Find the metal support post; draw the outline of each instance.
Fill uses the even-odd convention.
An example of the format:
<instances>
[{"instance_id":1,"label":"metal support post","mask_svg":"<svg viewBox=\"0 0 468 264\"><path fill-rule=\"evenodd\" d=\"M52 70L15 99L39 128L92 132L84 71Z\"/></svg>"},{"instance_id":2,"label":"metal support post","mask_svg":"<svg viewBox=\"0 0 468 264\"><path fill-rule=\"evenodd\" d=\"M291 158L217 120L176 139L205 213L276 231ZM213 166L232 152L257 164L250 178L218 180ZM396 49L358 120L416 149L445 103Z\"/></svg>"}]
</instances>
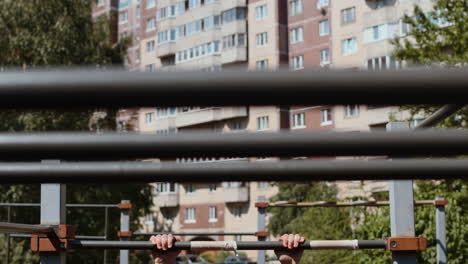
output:
<instances>
[{"instance_id":1,"label":"metal support post","mask_svg":"<svg viewBox=\"0 0 468 264\"><path fill-rule=\"evenodd\" d=\"M7 249L6 256L6 264L9 264L10 258L10 234L8 233L6 233L6 251ZM7 208L7 222L11 222L11 208L9 205Z\"/></svg>"},{"instance_id":2,"label":"metal support post","mask_svg":"<svg viewBox=\"0 0 468 264\"><path fill-rule=\"evenodd\" d=\"M437 264L446 264L447 262L447 254L446 233L446 226L445 209L445 205L437 205L436 203L436 242L437 260ZM438 197L437 196L436 200L444 200L444 198Z\"/></svg>"},{"instance_id":3,"label":"metal support post","mask_svg":"<svg viewBox=\"0 0 468 264\"><path fill-rule=\"evenodd\" d=\"M40 221L41 224L49 225L53 225L66 224L66 185L57 183L52 183L48 184L41 184L41 198ZM66 264L66 255L63 251L59 253L40 253L40 264ZM53 164L54 163L58 163L61 161L51 160L44 160L43 163Z\"/></svg>"},{"instance_id":4,"label":"metal support post","mask_svg":"<svg viewBox=\"0 0 468 264\"><path fill-rule=\"evenodd\" d=\"M121 208L120 229L121 232L129 232L130 230L130 225L129 227L130 222L129 213L129 209L125 208ZM127 250L120 250L120 264L128 264L129 262L129 251ZM121 242L122 241L128 241L130 237L120 237ZM130 201L126 200L122 200L121 202L122 204L126 203L130 203Z\"/></svg>"},{"instance_id":5,"label":"metal support post","mask_svg":"<svg viewBox=\"0 0 468 264\"><path fill-rule=\"evenodd\" d=\"M415 237L414 216L414 205L413 184L412 180L393 180L389 182L390 210L391 234L392 237ZM416 251L392 251L392 264L416 264ZM409 130L407 122L392 122L387 124L387 131Z\"/></svg>"},{"instance_id":6,"label":"metal support post","mask_svg":"<svg viewBox=\"0 0 468 264\"><path fill-rule=\"evenodd\" d=\"M257 223L257 229L258 231L262 231L266 230L266 208L262 208L258 207L257 210L258 210ZM262 249L263 250L258 250L257 263L258 264L265 264L266 260L266 251ZM266 202L266 197L264 196L259 196L257 199L258 202ZM258 241L266 241L266 237L262 237L258 236Z\"/></svg>"},{"instance_id":7,"label":"metal support post","mask_svg":"<svg viewBox=\"0 0 468 264\"><path fill-rule=\"evenodd\" d=\"M104 234L105 240L108 240L108 207L105 207L105 217ZM103 263L106 264L107 262L107 250L105 249L103 253Z\"/></svg>"}]
</instances>

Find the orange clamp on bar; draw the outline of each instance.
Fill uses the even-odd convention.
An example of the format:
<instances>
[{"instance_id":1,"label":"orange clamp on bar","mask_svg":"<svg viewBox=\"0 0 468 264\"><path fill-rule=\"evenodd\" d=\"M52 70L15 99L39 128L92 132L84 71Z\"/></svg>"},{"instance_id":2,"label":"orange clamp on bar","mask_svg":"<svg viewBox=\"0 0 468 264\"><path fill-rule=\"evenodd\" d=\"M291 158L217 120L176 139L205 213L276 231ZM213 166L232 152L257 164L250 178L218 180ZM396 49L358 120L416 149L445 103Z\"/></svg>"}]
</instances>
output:
<instances>
[{"instance_id":1,"label":"orange clamp on bar","mask_svg":"<svg viewBox=\"0 0 468 264\"><path fill-rule=\"evenodd\" d=\"M392 237L387 239L387 250L394 251L413 251L426 250L426 238L420 237Z\"/></svg>"},{"instance_id":2,"label":"orange clamp on bar","mask_svg":"<svg viewBox=\"0 0 468 264\"><path fill-rule=\"evenodd\" d=\"M123 209L132 209L132 204L130 203L120 203L118 206L118 208Z\"/></svg>"},{"instance_id":3,"label":"orange clamp on bar","mask_svg":"<svg viewBox=\"0 0 468 264\"><path fill-rule=\"evenodd\" d=\"M437 206L444 206L448 204L448 200L434 200L434 205Z\"/></svg>"},{"instance_id":4,"label":"orange clamp on bar","mask_svg":"<svg viewBox=\"0 0 468 264\"><path fill-rule=\"evenodd\" d=\"M267 237L269 236L269 232L267 231L259 231L255 232L255 235L258 237Z\"/></svg>"},{"instance_id":5,"label":"orange clamp on bar","mask_svg":"<svg viewBox=\"0 0 468 264\"><path fill-rule=\"evenodd\" d=\"M269 204L268 202L256 202L255 205L255 207L260 208L266 208L270 205Z\"/></svg>"},{"instance_id":6,"label":"orange clamp on bar","mask_svg":"<svg viewBox=\"0 0 468 264\"><path fill-rule=\"evenodd\" d=\"M118 231L117 235L119 236L117 237L124 238L128 238L132 237L132 232L128 231Z\"/></svg>"},{"instance_id":7,"label":"orange clamp on bar","mask_svg":"<svg viewBox=\"0 0 468 264\"><path fill-rule=\"evenodd\" d=\"M34 252L55 252L66 251L70 249L70 245L69 241L75 238L75 233L76 229L75 226L67 225L62 224L55 227L55 233L49 234L32 234L30 244L31 250Z\"/></svg>"}]
</instances>

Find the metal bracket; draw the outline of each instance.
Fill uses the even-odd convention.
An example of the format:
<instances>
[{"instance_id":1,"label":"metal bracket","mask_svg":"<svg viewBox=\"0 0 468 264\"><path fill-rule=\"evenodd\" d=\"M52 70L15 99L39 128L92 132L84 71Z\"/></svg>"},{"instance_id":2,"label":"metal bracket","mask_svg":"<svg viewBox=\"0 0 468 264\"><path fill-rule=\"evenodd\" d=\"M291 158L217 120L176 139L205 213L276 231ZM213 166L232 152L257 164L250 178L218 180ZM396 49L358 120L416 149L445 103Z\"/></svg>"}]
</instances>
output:
<instances>
[{"instance_id":1,"label":"metal bracket","mask_svg":"<svg viewBox=\"0 0 468 264\"><path fill-rule=\"evenodd\" d=\"M417 251L426 250L426 238L420 237L392 237L387 239L387 250L394 251Z\"/></svg>"},{"instance_id":2,"label":"metal bracket","mask_svg":"<svg viewBox=\"0 0 468 264\"><path fill-rule=\"evenodd\" d=\"M267 208L269 205L269 203L267 202L256 202L255 205L256 208Z\"/></svg>"},{"instance_id":3,"label":"metal bracket","mask_svg":"<svg viewBox=\"0 0 468 264\"><path fill-rule=\"evenodd\" d=\"M257 231L256 233L255 231L255 236L260 237L267 237L271 234L267 231Z\"/></svg>"},{"instance_id":4,"label":"metal bracket","mask_svg":"<svg viewBox=\"0 0 468 264\"><path fill-rule=\"evenodd\" d=\"M118 208L121 209L132 209L132 204L127 202L122 203L118 204Z\"/></svg>"},{"instance_id":5,"label":"metal bracket","mask_svg":"<svg viewBox=\"0 0 468 264\"><path fill-rule=\"evenodd\" d=\"M128 237L126 238L132 237L132 232L130 231L119 231L118 230L117 235L119 238Z\"/></svg>"},{"instance_id":6,"label":"metal bracket","mask_svg":"<svg viewBox=\"0 0 468 264\"><path fill-rule=\"evenodd\" d=\"M70 240L73 240L75 237L75 233L76 229L75 226L62 224L55 227L54 229L55 233L43 234L32 234L30 244L31 250L34 252L57 252L66 251L70 249Z\"/></svg>"},{"instance_id":7,"label":"metal bracket","mask_svg":"<svg viewBox=\"0 0 468 264\"><path fill-rule=\"evenodd\" d=\"M434 200L434 205L437 206L443 206L448 205L448 200Z\"/></svg>"}]
</instances>

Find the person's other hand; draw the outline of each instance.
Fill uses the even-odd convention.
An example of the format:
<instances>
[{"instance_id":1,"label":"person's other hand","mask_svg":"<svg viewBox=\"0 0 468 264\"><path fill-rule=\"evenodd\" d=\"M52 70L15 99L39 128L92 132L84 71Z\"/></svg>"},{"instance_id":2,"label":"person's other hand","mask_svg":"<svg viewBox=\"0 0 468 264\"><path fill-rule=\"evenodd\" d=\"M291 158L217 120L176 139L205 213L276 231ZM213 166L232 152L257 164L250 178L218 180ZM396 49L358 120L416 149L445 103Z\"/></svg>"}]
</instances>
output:
<instances>
[{"instance_id":1,"label":"person's other hand","mask_svg":"<svg viewBox=\"0 0 468 264\"><path fill-rule=\"evenodd\" d=\"M180 239L176 237L171 234L165 234L161 235L153 236L148 240L155 246L155 248L152 253L153 258L155 264L172 264L176 261L176 257L178 256L181 251L179 250L170 250L173 246L176 241L180 241Z\"/></svg>"},{"instance_id":2,"label":"person's other hand","mask_svg":"<svg viewBox=\"0 0 468 264\"><path fill-rule=\"evenodd\" d=\"M299 263L303 253L303 250L298 248L300 243L304 242L306 239L298 234L284 234L277 240L283 242L283 246L288 249L282 250L275 250L276 255L281 264L297 264Z\"/></svg>"}]
</instances>

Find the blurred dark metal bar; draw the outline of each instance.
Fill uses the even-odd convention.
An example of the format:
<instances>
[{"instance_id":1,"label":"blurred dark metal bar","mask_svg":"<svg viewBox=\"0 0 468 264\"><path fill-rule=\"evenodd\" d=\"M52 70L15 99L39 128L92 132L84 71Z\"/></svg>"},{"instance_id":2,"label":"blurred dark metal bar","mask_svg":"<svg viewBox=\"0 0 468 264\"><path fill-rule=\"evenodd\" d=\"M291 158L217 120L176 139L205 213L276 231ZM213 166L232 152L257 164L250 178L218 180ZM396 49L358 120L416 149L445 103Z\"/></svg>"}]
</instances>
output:
<instances>
[{"instance_id":1,"label":"blurred dark metal bar","mask_svg":"<svg viewBox=\"0 0 468 264\"><path fill-rule=\"evenodd\" d=\"M318 240L315 241L305 241L300 247L304 249L364 249L368 248L377 249L386 249L386 240L326 240L322 241ZM102 249L155 249L155 246L151 242L143 241L95 241L71 240L70 243L73 248ZM191 242L175 242L173 249L180 250L192 250L196 249L201 250L205 249L214 250L233 250L234 247L232 243L233 241L193 241ZM264 249L268 250L285 249L282 242L272 241L235 241L236 246L235 247L236 250L255 250Z\"/></svg>"},{"instance_id":2,"label":"blurred dark metal bar","mask_svg":"<svg viewBox=\"0 0 468 264\"><path fill-rule=\"evenodd\" d=\"M401 179L468 179L468 163L466 159L396 159L392 160L336 160L248 162L204 163L187 163L165 162L161 163L149 162L74 162L55 164L29 163L0 163L0 183L21 183L25 184L57 182L66 183L106 183L151 182L209 182L232 181L324 181L347 180L378 180Z\"/></svg>"},{"instance_id":3,"label":"blurred dark metal bar","mask_svg":"<svg viewBox=\"0 0 468 264\"><path fill-rule=\"evenodd\" d=\"M464 107L464 104L449 104L442 107L430 116L422 121L421 123L417 125L415 129L423 129L432 127L449 117Z\"/></svg>"},{"instance_id":4,"label":"blurred dark metal bar","mask_svg":"<svg viewBox=\"0 0 468 264\"><path fill-rule=\"evenodd\" d=\"M389 72L352 72L348 71L312 72L223 72L208 74L201 72L166 72L162 73L112 72L61 71L50 72L0 73L0 108L48 108L156 106L216 105L303 105L326 104L414 104L448 104L465 103L468 96L468 74L464 71L459 71L411 71Z\"/></svg>"},{"instance_id":5,"label":"blurred dark metal bar","mask_svg":"<svg viewBox=\"0 0 468 264\"><path fill-rule=\"evenodd\" d=\"M455 155L468 154L468 131L435 131L383 132L301 133L295 132L261 133L180 133L172 135L64 133L30 134L13 133L0 134L0 160L9 160L18 161L59 158L63 160L86 160L152 158L217 157L300 156L334 156L381 155L401 156L418 155Z\"/></svg>"},{"instance_id":6,"label":"blurred dark metal bar","mask_svg":"<svg viewBox=\"0 0 468 264\"><path fill-rule=\"evenodd\" d=\"M72 208L118 208L119 204L68 204L65 206ZM0 207L40 207L40 203L0 203Z\"/></svg>"},{"instance_id":7,"label":"blurred dark metal bar","mask_svg":"<svg viewBox=\"0 0 468 264\"><path fill-rule=\"evenodd\" d=\"M9 233L50 233L54 232L54 228L52 226L46 225L34 225L26 224L10 223L0 222L0 232Z\"/></svg>"},{"instance_id":8,"label":"blurred dark metal bar","mask_svg":"<svg viewBox=\"0 0 468 264\"><path fill-rule=\"evenodd\" d=\"M171 234L177 236L237 236L235 235L244 236L256 236L256 232L246 232L242 233L228 232L224 233L220 232L210 232L190 233L181 233L161 232L133 232L132 235L137 236L150 236L154 235Z\"/></svg>"},{"instance_id":9,"label":"blurred dark metal bar","mask_svg":"<svg viewBox=\"0 0 468 264\"><path fill-rule=\"evenodd\" d=\"M277 201L279 202L268 203L268 207L348 207L363 206L374 207L385 206L389 206L390 202L388 201L364 201L342 202L325 201L307 202L281 201ZM435 205L435 200L416 200L413 205Z\"/></svg>"}]
</instances>

